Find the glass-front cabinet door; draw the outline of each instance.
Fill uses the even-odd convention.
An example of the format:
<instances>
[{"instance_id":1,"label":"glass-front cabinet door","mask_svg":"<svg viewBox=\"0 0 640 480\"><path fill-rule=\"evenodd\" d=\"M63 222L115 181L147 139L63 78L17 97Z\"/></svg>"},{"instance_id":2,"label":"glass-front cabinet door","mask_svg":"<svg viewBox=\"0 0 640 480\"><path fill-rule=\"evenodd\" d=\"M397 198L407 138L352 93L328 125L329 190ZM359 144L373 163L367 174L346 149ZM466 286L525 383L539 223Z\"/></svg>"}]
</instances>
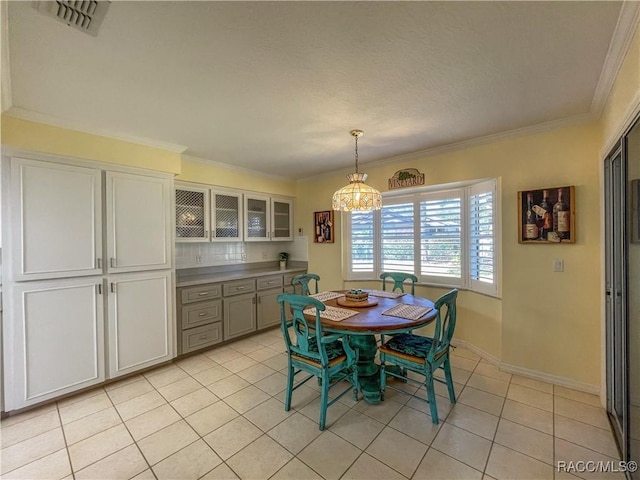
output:
<instances>
[{"instance_id":1,"label":"glass-front cabinet door","mask_svg":"<svg viewBox=\"0 0 640 480\"><path fill-rule=\"evenodd\" d=\"M175 187L175 210L176 242L200 242L209 240L209 208L208 195L209 189L181 185Z\"/></svg>"},{"instance_id":2,"label":"glass-front cabinet door","mask_svg":"<svg viewBox=\"0 0 640 480\"><path fill-rule=\"evenodd\" d=\"M250 194L245 194L244 198L245 214L245 220L246 218L244 241L264 241L270 239L270 197Z\"/></svg>"},{"instance_id":3,"label":"glass-front cabinet door","mask_svg":"<svg viewBox=\"0 0 640 480\"><path fill-rule=\"evenodd\" d=\"M293 203L291 199L271 198L271 204L272 226L271 239L274 240L289 241L293 240L293 217L292 213Z\"/></svg>"},{"instance_id":4,"label":"glass-front cabinet door","mask_svg":"<svg viewBox=\"0 0 640 480\"><path fill-rule=\"evenodd\" d=\"M211 206L212 218L211 241L241 241L243 233L242 222L242 194L223 190L211 190Z\"/></svg>"}]
</instances>

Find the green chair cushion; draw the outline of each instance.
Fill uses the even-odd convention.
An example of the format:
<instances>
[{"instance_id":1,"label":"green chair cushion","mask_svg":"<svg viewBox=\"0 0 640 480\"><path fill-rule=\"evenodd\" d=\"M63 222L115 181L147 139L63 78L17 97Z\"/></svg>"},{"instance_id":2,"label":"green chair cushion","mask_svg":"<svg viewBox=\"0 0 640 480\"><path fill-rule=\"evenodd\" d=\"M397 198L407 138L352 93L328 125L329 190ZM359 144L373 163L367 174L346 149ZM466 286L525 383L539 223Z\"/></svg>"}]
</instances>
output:
<instances>
[{"instance_id":1,"label":"green chair cushion","mask_svg":"<svg viewBox=\"0 0 640 480\"><path fill-rule=\"evenodd\" d=\"M418 358L426 359L431 347L433 341L431 338L407 333L403 333L394 336L384 344L387 349Z\"/></svg>"},{"instance_id":2,"label":"green chair cushion","mask_svg":"<svg viewBox=\"0 0 640 480\"><path fill-rule=\"evenodd\" d=\"M325 345L327 356L329 362L345 354L342 343L339 339L335 341ZM317 353L318 351L317 339L314 336L309 339L309 350ZM303 353L296 353L300 356L312 360L317 361L316 359L306 355Z\"/></svg>"}]
</instances>

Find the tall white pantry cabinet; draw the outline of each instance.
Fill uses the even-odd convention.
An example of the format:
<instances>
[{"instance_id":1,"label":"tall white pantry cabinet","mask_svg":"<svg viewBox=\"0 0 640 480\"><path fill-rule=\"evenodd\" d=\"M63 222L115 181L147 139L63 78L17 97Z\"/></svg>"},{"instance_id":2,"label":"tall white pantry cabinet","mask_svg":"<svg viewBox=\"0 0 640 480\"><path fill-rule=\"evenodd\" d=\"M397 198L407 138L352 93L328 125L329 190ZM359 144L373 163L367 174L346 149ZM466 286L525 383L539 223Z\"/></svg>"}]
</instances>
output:
<instances>
[{"instance_id":1,"label":"tall white pantry cabinet","mask_svg":"<svg viewBox=\"0 0 640 480\"><path fill-rule=\"evenodd\" d=\"M3 220L9 241L3 246L4 284L7 303L3 318L5 411L15 410L174 358L171 194L174 181L169 175L78 161L14 157L4 159L3 172L10 165L10 180L3 184L9 191L3 198Z\"/></svg>"}]
</instances>

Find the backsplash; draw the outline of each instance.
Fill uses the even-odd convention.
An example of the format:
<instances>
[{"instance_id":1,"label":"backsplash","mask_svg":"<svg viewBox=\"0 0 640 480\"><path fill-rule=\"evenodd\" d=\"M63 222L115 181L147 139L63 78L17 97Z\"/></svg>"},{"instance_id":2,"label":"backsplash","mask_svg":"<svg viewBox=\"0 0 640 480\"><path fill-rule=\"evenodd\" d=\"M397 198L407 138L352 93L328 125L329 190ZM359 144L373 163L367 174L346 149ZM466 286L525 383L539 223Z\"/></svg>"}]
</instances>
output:
<instances>
[{"instance_id":1,"label":"backsplash","mask_svg":"<svg viewBox=\"0 0 640 480\"><path fill-rule=\"evenodd\" d=\"M215 243L211 242L193 243L176 243L175 254L175 265L177 269L207 266L262 262L270 260L278 260L280 252L287 251L290 255L290 259L296 261L308 261L308 236L297 236L290 242L227 242Z\"/></svg>"}]
</instances>

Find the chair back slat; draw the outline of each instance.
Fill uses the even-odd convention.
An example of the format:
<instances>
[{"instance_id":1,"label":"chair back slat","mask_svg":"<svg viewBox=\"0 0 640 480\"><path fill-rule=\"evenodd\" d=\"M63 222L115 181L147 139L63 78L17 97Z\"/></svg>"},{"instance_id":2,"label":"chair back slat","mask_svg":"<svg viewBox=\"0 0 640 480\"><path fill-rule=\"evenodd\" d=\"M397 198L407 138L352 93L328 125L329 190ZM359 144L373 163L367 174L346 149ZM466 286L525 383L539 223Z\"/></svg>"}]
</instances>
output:
<instances>
[{"instance_id":1,"label":"chair back slat","mask_svg":"<svg viewBox=\"0 0 640 480\"><path fill-rule=\"evenodd\" d=\"M281 327L287 349L289 355L293 353L298 355L316 360L325 367L328 363L328 358L324 342L322 342L323 333L320 318L320 312L326 309L325 305L320 301L314 298L303 295L291 294L281 294L276 298L280 305L281 317ZM305 318L303 310L312 307L316 307L316 315L315 322L310 325L310 322ZM289 333L289 328L291 328L295 337L292 339ZM292 318L287 318L287 310L293 314Z\"/></svg>"},{"instance_id":2,"label":"chair back slat","mask_svg":"<svg viewBox=\"0 0 640 480\"><path fill-rule=\"evenodd\" d=\"M394 283L391 289L392 292L397 290L405 294L404 287L404 283L407 279L411 281L411 294L414 295L415 293L415 285L418 281L418 278L414 275L409 273L399 272L384 272L379 276L382 281L382 289L386 291L387 278L392 279Z\"/></svg>"},{"instance_id":3,"label":"chair back slat","mask_svg":"<svg viewBox=\"0 0 640 480\"><path fill-rule=\"evenodd\" d=\"M456 322L456 302L458 291L457 289L453 289L436 300L434 306L437 311L433 340L430 351L427 357L428 362L432 362L448 351L455 328Z\"/></svg>"},{"instance_id":4,"label":"chair back slat","mask_svg":"<svg viewBox=\"0 0 640 480\"><path fill-rule=\"evenodd\" d=\"M300 287L299 295L309 295L312 293L319 293L319 282L320 278L318 274L308 273L295 276L291 282L294 288L294 293L298 293L298 284ZM312 292L313 285L310 286L310 282L314 281L315 285L315 291Z\"/></svg>"}]
</instances>

